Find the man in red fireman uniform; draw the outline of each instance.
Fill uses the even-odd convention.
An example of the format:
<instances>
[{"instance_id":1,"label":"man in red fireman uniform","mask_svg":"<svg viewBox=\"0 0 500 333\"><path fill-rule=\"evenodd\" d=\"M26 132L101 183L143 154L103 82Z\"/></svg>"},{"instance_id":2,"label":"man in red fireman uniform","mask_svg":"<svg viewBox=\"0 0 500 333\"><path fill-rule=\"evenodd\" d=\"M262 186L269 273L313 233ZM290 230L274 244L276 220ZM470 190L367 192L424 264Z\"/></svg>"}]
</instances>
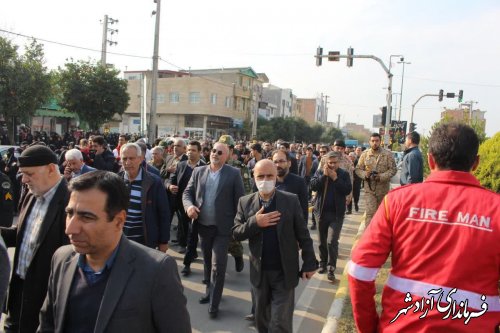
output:
<instances>
[{"instance_id":1,"label":"man in red fireman uniform","mask_svg":"<svg viewBox=\"0 0 500 333\"><path fill-rule=\"evenodd\" d=\"M388 193L352 254L352 260L349 264L349 284L355 322L359 332L494 332L500 323L500 305L498 287L500 276L500 195L484 189L470 172L477 168L479 161L478 151L479 141L471 126L455 123L441 124L434 130L429 141L428 163L432 172L425 182L401 187ZM374 281L379 268L384 264L390 252L392 268L382 294L382 311L380 318L376 311L374 297L376 291Z\"/></svg>"}]
</instances>

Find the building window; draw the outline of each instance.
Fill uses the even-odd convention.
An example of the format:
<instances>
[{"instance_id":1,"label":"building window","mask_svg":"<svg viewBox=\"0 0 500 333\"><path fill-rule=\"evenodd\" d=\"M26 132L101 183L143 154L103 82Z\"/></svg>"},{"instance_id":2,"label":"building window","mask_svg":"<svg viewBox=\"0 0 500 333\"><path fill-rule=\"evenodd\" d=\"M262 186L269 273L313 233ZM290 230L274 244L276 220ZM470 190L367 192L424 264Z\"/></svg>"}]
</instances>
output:
<instances>
[{"instance_id":1,"label":"building window","mask_svg":"<svg viewBox=\"0 0 500 333\"><path fill-rule=\"evenodd\" d=\"M198 92L190 92L189 95L189 103L192 104L199 104L201 99L200 98L200 93Z\"/></svg>"},{"instance_id":2,"label":"building window","mask_svg":"<svg viewBox=\"0 0 500 333\"><path fill-rule=\"evenodd\" d=\"M225 107L227 108L231 108L231 97L229 96L228 95L225 99Z\"/></svg>"},{"instance_id":3,"label":"building window","mask_svg":"<svg viewBox=\"0 0 500 333\"><path fill-rule=\"evenodd\" d=\"M179 93L177 92L171 92L169 95L169 99L170 103L175 104L179 103Z\"/></svg>"},{"instance_id":4,"label":"building window","mask_svg":"<svg viewBox=\"0 0 500 333\"><path fill-rule=\"evenodd\" d=\"M211 94L211 103L212 105L216 105L217 103L217 94Z\"/></svg>"},{"instance_id":5,"label":"building window","mask_svg":"<svg viewBox=\"0 0 500 333\"><path fill-rule=\"evenodd\" d=\"M157 94L157 104L161 104L165 103L165 95L163 94Z\"/></svg>"},{"instance_id":6,"label":"building window","mask_svg":"<svg viewBox=\"0 0 500 333\"><path fill-rule=\"evenodd\" d=\"M239 78L239 86L242 87L243 85L243 78L241 75Z\"/></svg>"}]
</instances>

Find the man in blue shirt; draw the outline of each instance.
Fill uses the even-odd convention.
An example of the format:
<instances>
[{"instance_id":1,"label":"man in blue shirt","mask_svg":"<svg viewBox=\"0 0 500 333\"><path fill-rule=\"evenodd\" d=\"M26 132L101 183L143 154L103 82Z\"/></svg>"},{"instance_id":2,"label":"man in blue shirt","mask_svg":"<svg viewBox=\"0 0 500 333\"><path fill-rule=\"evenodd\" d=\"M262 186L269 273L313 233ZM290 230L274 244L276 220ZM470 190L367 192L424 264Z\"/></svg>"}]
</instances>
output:
<instances>
[{"instance_id":1,"label":"man in blue shirt","mask_svg":"<svg viewBox=\"0 0 500 333\"><path fill-rule=\"evenodd\" d=\"M418 146L420 141L420 135L414 131L407 134L406 137L405 145L407 148L404 153L400 175L400 181L401 185L405 185L413 183L419 183L423 182L423 159L420 151Z\"/></svg>"}]
</instances>

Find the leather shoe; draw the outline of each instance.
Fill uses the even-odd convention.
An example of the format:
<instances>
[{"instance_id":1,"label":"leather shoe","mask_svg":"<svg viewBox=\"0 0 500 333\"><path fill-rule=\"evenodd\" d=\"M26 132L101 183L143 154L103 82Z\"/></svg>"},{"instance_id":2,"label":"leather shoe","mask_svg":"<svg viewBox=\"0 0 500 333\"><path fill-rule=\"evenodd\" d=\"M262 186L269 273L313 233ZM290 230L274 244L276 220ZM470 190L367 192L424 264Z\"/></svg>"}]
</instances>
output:
<instances>
[{"instance_id":1,"label":"leather shoe","mask_svg":"<svg viewBox=\"0 0 500 333\"><path fill-rule=\"evenodd\" d=\"M353 211L349 210L348 211L347 210L345 214L348 215L352 214L352 212Z\"/></svg>"},{"instance_id":2,"label":"leather shoe","mask_svg":"<svg viewBox=\"0 0 500 333\"><path fill-rule=\"evenodd\" d=\"M325 266L321 266L319 270L318 271L319 274L323 274L327 272L327 268Z\"/></svg>"},{"instance_id":3,"label":"leather shoe","mask_svg":"<svg viewBox=\"0 0 500 333\"><path fill-rule=\"evenodd\" d=\"M181 274L184 276L188 276L192 273L191 272L190 266L186 265L185 265L183 269L181 270Z\"/></svg>"},{"instance_id":4,"label":"leather shoe","mask_svg":"<svg viewBox=\"0 0 500 333\"><path fill-rule=\"evenodd\" d=\"M185 254L187 250L186 251L186 247L181 247L178 252L180 254Z\"/></svg>"},{"instance_id":5,"label":"leather shoe","mask_svg":"<svg viewBox=\"0 0 500 333\"><path fill-rule=\"evenodd\" d=\"M335 281L335 277L334 270L333 268L330 268L328 272L327 278L329 278L327 279L333 282Z\"/></svg>"},{"instance_id":6,"label":"leather shoe","mask_svg":"<svg viewBox=\"0 0 500 333\"><path fill-rule=\"evenodd\" d=\"M314 224L309 228L312 230L316 230L316 224Z\"/></svg>"},{"instance_id":7,"label":"leather shoe","mask_svg":"<svg viewBox=\"0 0 500 333\"><path fill-rule=\"evenodd\" d=\"M255 321L255 315L253 314L248 314L250 315L246 315L244 318L245 320L250 321Z\"/></svg>"},{"instance_id":8,"label":"leather shoe","mask_svg":"<svg viewBox=\"0 0 500 333\"><path fill-rule=\"evenodd\" d=\"M235 261L235 266L236 272L241 272L244 268L244 261L242 256L237 256L239 257L234 257Z\"/></svg>"},{"instance_id":9,"label":"leather shoe","mask_svg":"<svg viewBox=\"0 0 500 333\"><path fill-rule=\"evenodd\" d=\"M217 318L218 314L218 310L217 308L209 307L209 308L208 312L211 319L213 319Z\"/></svg>"},{"instance_id":10,"label":"leather shoe","mask_svg":"<svg viewBox=\"0 0 500 333\"><path fill-rule=\"evenodd\" d=\"M204 296L199 299L199 303L202 304L206 304L210 302L210 295L206 295Z\"/></svg>"},{"instance_id":11,"label":"leather shoe","mask_svg":"<svg viewBox=\"0 0 500 333\"><path fill-rule=\"evenodd\" d=\"M359 207L358 204L355 204L355 211L358 212L359 211Z\"/></svg>"}]
</instances>

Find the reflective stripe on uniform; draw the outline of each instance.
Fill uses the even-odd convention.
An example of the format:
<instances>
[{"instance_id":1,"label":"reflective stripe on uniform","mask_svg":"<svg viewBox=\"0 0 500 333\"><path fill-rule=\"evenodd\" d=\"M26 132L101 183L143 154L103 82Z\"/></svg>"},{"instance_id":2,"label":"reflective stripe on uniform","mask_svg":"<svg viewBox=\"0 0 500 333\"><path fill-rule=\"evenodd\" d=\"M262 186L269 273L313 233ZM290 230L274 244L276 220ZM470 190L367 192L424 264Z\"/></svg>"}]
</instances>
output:
<instances>
[{"instance_id":1,"label":"reflective stripe on uniform","mask_svg":"<svg viewBox=\"0 0 500 333\"><path fill-rule=\"evenodd\" d=\"M370 281L374 281L380 268L369 268L358 265L352 261L348 261L348 273L353 277L359 280L368 282Z\"/></svg>"},{"instance_id":2,"label":"reflective stripe on uniform","mask_svg":"<svg viewBox=\"0 0 500 333\"><path fill-rule=\"evenodd\" d=\"M408 292L415 295L427 298L433 298L436 302L440 294L441 296L441 302L447 303L446 298L447 296L453 288L427 283L415 280L398 277L390 273L386 285L395 290L404 294ZM481 294L457 288L455 292L449 296L458 304L463 301L468 303L468 307L476 309L481 309L481 305L485 302L488 306L488 312L496 311L495 312L500 311L500 302L499 295L486 295L485 301L481 300ZM442 292L435 295L430 295L427 293L431 290L437 290L442 288Z\"/></svg>"}]
</instances>

